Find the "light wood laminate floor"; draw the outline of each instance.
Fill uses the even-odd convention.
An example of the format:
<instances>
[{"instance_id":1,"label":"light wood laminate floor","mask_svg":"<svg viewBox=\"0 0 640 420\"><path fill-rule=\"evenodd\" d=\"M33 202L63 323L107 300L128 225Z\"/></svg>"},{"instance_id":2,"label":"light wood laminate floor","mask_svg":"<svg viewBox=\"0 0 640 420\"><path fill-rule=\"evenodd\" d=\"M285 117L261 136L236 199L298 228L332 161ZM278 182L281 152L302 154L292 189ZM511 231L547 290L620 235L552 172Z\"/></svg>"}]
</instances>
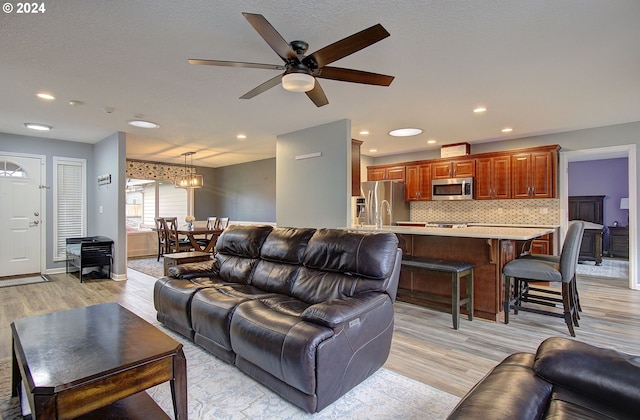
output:
<instances>
[{"instance_id":1,"label":"light wood laminate floor","mask_svg":"<svg viewBox=\"0 0 640 420\"><path fill-rule=\"evenodd\" d=\"M470 321L462 316L459 330L452 330L450 314L396 301L395 329L391 352L385 368L455 395L462 396L494 366L509 354L520 351L534 351L542 340L551 336L570 337L562 319L521 312L518 316L513 314L509 325L477 319ZM54 275L54 282L0 288L0 358L9 357L11 344L10 322L21 317L114 301L139 314L155 317L152 299L154 278L129 269L129 280L120 282L105 280L91 280L81 284L76 277L64 274ZM640 291L629 290L623 280L579 278L579 288L583 310L580 328L576 328L577 340L626 352L640 355Z\"/></svg>"}]
</instances>

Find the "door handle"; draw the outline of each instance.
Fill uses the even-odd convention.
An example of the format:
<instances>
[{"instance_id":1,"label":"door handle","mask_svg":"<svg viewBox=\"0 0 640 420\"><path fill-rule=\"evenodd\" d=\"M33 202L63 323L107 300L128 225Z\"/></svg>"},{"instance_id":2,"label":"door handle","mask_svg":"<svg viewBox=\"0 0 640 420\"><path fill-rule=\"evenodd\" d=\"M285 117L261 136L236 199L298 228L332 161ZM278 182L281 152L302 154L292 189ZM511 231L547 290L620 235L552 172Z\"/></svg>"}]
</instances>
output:
<instances>
[{"instance_id":1,"label":"door handle","mask_svg":"<svg viewBox=\"0 0 640 420\"><path fill-rule=\"evenodd\" d=\"M31 227L38 226L39 224L39 220L35 220L30 222L29 223L29 227Z\"/></svg>"}]
</instances>

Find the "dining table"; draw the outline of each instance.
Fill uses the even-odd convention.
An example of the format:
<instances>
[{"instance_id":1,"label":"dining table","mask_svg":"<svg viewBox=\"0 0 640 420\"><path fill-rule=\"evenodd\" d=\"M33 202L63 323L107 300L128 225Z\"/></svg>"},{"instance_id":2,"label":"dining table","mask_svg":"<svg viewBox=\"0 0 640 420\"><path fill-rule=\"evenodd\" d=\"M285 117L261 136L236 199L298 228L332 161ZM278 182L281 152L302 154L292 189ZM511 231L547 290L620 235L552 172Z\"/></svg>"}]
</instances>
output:
<instances>
[{"instance_id":1,"label":"dining table","mask_svg":"<svg viewBox=\"0 0 640 420\"><path fill-rule=\"evenodd\" d=\"M186 236L195 251L213 252L217 239L223 231L222 229L211 229L204 227L197 227L185 227L177 229L177 233L180 235ZM202 240L205 238L208 240L206 243Z\"/></svg>"}]
</instances>

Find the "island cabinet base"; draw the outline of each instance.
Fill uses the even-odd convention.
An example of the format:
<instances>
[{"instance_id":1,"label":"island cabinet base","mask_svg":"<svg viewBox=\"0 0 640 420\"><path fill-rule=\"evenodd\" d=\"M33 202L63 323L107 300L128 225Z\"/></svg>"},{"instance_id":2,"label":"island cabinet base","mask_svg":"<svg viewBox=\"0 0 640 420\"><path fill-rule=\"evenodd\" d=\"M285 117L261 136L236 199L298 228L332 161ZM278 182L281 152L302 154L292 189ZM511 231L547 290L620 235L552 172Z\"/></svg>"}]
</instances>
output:
<instances>
[{"instance_id":1,"label":"island cabinet base","mask_svg":"<svg viewBox=\"0 0 640 420\"><path fill-rule=\"evenodd\" d=\"M515 241L509 240L402 234L398 235L404 256L420 257L470 263L474 265L474 316L493 321L502 321L504 317L502 302L503 291L502 282L502 267L508 262L515 258ZM398 300L430 307L436 306L450 310L450 305L444 304L440 305L424 298L425 295L451 298L451 284L450 275L444 273L428 272L403 268L401 272L398 294ZM462 286L461 296L466 296L466 286Z\"/></svg>"}]
</instances>

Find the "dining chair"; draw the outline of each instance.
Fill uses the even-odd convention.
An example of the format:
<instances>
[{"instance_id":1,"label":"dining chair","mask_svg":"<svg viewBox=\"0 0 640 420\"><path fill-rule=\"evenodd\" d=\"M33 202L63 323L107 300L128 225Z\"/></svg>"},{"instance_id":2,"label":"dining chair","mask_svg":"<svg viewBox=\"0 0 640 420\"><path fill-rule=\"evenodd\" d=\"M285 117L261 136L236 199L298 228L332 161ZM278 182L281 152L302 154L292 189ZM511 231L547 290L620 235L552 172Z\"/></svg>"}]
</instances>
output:
<instances>
[{"instance_id":1,"label":"dining chair","mask_svg":"<svg viewBox=\"0 0 640 420\"><path fill-rule=\"evenodd\" d=\"M157 261L159 261L160 257L163 256L166 251L166 247L167 243L166 238L166 233L164 219L165 218L159 217L155 219L155 224L157 235Z\"/></svg>"},{"instance_id":2,"label":"dining chair","mask_svg":"<svg viewBox=\"0 0 640 420\"><path fill-rule=\"evenodd\" d=\"M164 218L164 226L167 237L167 253L175 253L179 252L188 251L192 249L192 245L187 238L180 238L178 231L178 226L177 217L172 217L170 218Z\"/></svg>"},{"instance_id":3,"label":"dining chair","mask_svg":"<svg viewBox=\"0 0 640 420\"><path fill-rule=\"evenodd\" d=\"M584 222L577 222L570 225L563 246L559 262L533 258L518 258L506 264L503 269L504 285L504 300L505 324L509 324L509 313L512 308L515 314L522 311L563 318L571 335L575 337L574 325L579 326L573 285L584 228ZM558 292L551 289L534 286L538 282L561 283L561 295L562 313L550 310L540 309L527 305L532 304L544 307L556 307L559 298L554 297Z\"/></svg>"},{"instance_id":4,"label":"dining chair","mask_svg":"<svg viewBox=\"0 0 640 420\"><path fill-rule=\"evenodd\" d=\"M218 219L218 224L217 228L220 230L223 230L227 228L229 223L229 217L222 217Z\"/></svg>"},{"instance_id":5,"label":"dining chair","mask_svg":"<svg viewBox=\"0 0 640 420\"><path fill-rule=\"evenodd\" d=\"M207 218L206 225L206 229L209 230L213 230L217 229L218 222L218 218L216 216L212 216ZM209 244L212 235L204 235L204 237L200 237L196 240L201 247L205 247Z\"/></svg>"}]
</instances>

